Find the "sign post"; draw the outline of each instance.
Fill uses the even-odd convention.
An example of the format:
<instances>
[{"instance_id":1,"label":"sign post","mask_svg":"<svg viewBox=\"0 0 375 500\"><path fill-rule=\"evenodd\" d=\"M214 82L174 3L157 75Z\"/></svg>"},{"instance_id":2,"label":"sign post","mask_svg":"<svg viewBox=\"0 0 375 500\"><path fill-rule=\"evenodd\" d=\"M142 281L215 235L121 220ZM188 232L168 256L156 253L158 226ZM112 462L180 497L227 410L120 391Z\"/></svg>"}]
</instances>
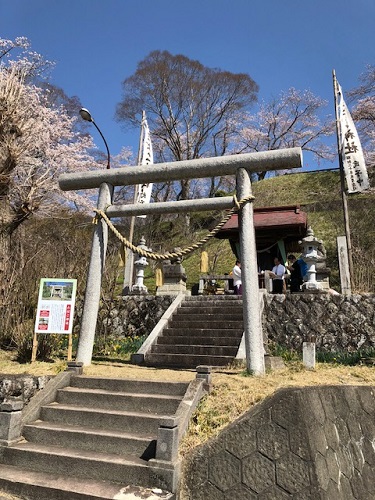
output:
<instances>
[{"instance_id":1,"label":"sign post","mask_svg":"<svg viewBox=\"0 0 375 500\"><path fill-rule=\"evenodd\" d=\"M50 334L69 334L68 347L68 361L72 360L72 333L77 282L77 279L42 278L40 282L37 311L35 325L32 354L32 362L36 361L38 343L37 338L37 333Z\"/></svg>"}]
</instances>

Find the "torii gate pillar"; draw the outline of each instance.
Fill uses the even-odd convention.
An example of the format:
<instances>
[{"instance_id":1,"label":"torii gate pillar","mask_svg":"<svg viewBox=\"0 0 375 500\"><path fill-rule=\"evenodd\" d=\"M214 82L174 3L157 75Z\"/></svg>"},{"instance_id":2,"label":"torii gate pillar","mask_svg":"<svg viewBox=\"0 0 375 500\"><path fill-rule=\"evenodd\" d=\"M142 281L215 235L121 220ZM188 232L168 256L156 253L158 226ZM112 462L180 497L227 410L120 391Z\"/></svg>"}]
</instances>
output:
<instances>
[{"instance_id":1,"label":"torii gate pillar","mask_svg":"<svg viewBox=\"0 0 375 500\"><path fill-rule=\"evenodd\" d=\"M242 289L243 299L243 315L247 370L255 375L265 375L264 353L262 327L260 310L256 245L254 224L253 217L253 203L246 203L239 212L239 228L240 240ZM250 175L245 168L238 169L236 181L237 185L237 198L242 199L252 194Z\"/></svg>"}]
</instances>

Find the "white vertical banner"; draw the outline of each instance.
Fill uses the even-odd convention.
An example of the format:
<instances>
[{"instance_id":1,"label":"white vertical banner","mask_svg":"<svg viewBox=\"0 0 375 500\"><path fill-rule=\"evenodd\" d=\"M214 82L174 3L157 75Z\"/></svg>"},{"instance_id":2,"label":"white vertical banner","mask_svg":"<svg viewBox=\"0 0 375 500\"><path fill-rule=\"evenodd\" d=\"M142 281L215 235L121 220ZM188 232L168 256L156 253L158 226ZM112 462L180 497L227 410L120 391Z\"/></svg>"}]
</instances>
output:
<instances>
[{"instance_id":1,"label":"white vertical banner","mask_svg":"<svg viewBox=\"0 0 375 500\"><path fill-rule=\"evenodd\" d=\"M361 145L357 131L350 113L344 100L341 86L337 83L339 100L338 107L339 137L343 167L347 184L347 189L348 193L352 193L361 192L369 188L369 182L368 175Z\"/></svg>"},{"instance_id":2,"label":"white vertical banner","mask_svg":"<svg viewBox=\"0 0 375 500\"><path fill-rule=\"evenodd\" d=\"M144 113L142 120L141 127L141 135L142 139L141 148L141 152L140 165L145 166L153 164L153 153L150 133L146 118ZM137 204L140 203L145 204L150 203L153 184L151 182L146 184L141 184L136 186L136 190L135 199ZM147 215L141 215L140 217L145 218Z\"/></svg>"}]
</instances>

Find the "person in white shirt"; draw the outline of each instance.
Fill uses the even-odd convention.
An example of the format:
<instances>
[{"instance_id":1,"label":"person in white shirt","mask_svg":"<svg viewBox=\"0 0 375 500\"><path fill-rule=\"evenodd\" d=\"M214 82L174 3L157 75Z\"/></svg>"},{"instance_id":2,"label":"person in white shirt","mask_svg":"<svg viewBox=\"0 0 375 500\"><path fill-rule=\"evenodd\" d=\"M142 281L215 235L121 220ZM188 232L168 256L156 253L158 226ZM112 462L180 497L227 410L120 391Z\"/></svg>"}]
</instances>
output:
<instances>
[{"instance_id":1,"label":"person in white shirt","mask_svg":"<svg viewBox=\"0 0 375 500\"><path fill-rule=\"evenodd\" d=\"M286 272L286 269L284 265L283 265L278 257L275 257L274 262L274 266L270 275L272 278L273 292L271 293L278 294L282 294L284 290L284 276Z\"/></svg>"},{"instance_id":2,"label":"person in white shirt","mask_svg":"<svg viewBox=\"0 0 375 500\"><path fill-rule=\"evenodd\" d=\"M233 284L236 296L237 295L242 295L242 287L241 268L241 264L239 260L237 260L234 267L233 268L232 272L233 280Z\"/></svg>"}]
</instances>

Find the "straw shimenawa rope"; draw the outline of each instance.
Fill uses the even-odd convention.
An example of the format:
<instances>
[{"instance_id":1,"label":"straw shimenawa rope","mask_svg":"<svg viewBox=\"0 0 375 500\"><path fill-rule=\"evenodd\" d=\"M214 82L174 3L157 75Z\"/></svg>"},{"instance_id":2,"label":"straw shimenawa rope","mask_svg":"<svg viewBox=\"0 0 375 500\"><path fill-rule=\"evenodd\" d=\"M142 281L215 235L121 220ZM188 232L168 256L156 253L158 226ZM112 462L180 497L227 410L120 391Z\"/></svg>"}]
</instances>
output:
<instances>
[{"instance_id":1,"label":"straw shimenawa rope","mask_svg":"<svg viewBox=\"0 0 375 500\"><path fill-rule=\"evenodd\" d=\"M164 254L157 254L134 245L123 236L115 227L107 216L103 210L94 209L96 216L94 220L96 224L99 218L101 218L105 221L109 228L122 243L133 252L143 257L146 257L156 261L179 258L193 252L201 247L220 230L233 214L241 209L247 203L254 200L254 195L250 195L238 201L236 196L233 197L235 205L211 231L204 237L196 243L177 252L168 252Z\"/></svg>"}]
</instances>

